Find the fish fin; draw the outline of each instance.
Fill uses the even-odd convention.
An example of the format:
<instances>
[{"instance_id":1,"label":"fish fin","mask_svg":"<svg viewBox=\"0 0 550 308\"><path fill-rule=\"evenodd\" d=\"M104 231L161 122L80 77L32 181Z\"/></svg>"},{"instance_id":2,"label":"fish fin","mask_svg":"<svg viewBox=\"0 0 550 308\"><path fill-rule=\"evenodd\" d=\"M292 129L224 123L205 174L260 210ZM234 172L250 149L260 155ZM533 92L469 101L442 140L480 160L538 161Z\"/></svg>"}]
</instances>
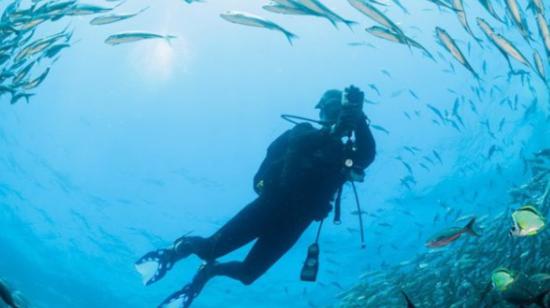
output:
<instances>
[{"instance_id":1,"label":"fish fin","mask_svg":"<svg viewBox=\"0 0 550 308\"><path fill-rule=\"evenodd\" d=\"M286 37L291 46L293 46L293 40L298 38L298 36L288 31L284 30L282 31L283 33Z\"/></svg>"},{"instance_id":2,"label":"fish fin","mask_svg":"<svg viewBox=\"0 0 550 308\"><path fill-rule=\"evenodd\" d=\"M474 223L475 225L476 217L472 218L464 228L465 232L469 233L470 235L477 236L481 236L473 229L474 227Z\"/></svg>"},{"instance_id":3,"label":"fish fin","mask_svg":"<svg viewBox=\"0 0 550 308\"><path fill-rule=\"evenodd\" d=\"M405 299L407 304L407 308L414 308L416 307L412 302L408 295L401 289L400 290L400 291Z\"/></svg>"}]
</instances>

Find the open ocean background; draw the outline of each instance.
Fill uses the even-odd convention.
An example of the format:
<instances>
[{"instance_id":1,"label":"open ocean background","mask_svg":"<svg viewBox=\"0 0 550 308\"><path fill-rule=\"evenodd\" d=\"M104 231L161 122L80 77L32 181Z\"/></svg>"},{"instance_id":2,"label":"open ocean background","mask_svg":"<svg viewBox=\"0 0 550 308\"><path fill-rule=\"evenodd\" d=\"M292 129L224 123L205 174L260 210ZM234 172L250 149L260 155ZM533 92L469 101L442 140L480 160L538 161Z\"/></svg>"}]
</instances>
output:
<instances>
[{"instance_id":1,"label":"open ocean background","mask_svg":"<svg viewBox=\"0 0 550 308\"><path fill-rule=\"evenodd\" d=\"M160 282L145 289L133 266L134 261L149 250L165 246L186 232L209 236L253 198L252 179L270 142L292 125L279 117L284 113L316 118L315 105L325 90L358 85L375 104L365 104L364 110L373 123L390 131L373 130L377 144L377 158L367 171L366 182L358 186L363 210L377 215L365 216L367 247L361 250L352 190L344 190L342 226L326 223L321 240L321 267L318 283L299 282L299 273L309 244L314 240L317 223L311 226L295 247L256 283L247 287L223 277L210 281L193 307L324 307L338 304L337 294L355 285L361 273L404 262L428 251L424 244L433 233L455 224L454 220L464 215L495 215L508 207L508 190L528 179L522 160L550 145L549 128L550 97L547 86L531 71L530 83L515 75L509 80L505 58L487 41L474 20L479 15L490 21L497 31L506 35L532 59L531 49L514 28L493 21L477 1L464 1L473 32L485 41L481 49L460 25L454 13L426 1L402 0L410 12L409 16L391 3L386 14L437 57L437 63L423 56L420 51L375 38L363 30L374 23L342 0L322 1L344 17L361 23L351 31L342 24L338 30L321 18L277 15L261 10L266 1L227 0L188 4L179 0L129 1L117 8L117 12L133 12L148 6L147 12L127 21L99 27L90 25L88 15L40 25L38 32L55 33L69 24L74 30L72 47L65 49L30 102L11 105L8 96L0 97L0 276L23 293L33 307L153 307L190 280L201 262L195 256L181 262ZM277 32L231 24L218 16L228 10L240 10L267 17L300 36L292 46ZM434 27L441 26L453 36L481 77L484 92L478 96L473 89L481 85L435 41ZM178 36L171 45L160 39L111 47L103 42L108 35L131 29ZM433 122L438 119L426 104L450 111L457 96L465 98L459 110L465 125L459 129ZM544 55L532 14L525 10L526 1L520 1L537 41L531 45ZM400 183L410 173L396 156L411 165L416 183L409 190ZM427 170L419 166L424 155L434 160ZM447 220L440 219L451 206L458 214ZM223 259L243 258L246 247ZM503 1L493 1L498 12L504 16ZM415 156L405 149L406 145L420 149ZM364 42L376 47L347 45L351 42ZM442 162L434 158L433 150L440 154ZM88 1L107 6L110 2ZM12 1L2 1L2 9ZM499 149L490 154L492 145ZM369 84L379 88L379 95Z\"/></svg>"}]
</instances>

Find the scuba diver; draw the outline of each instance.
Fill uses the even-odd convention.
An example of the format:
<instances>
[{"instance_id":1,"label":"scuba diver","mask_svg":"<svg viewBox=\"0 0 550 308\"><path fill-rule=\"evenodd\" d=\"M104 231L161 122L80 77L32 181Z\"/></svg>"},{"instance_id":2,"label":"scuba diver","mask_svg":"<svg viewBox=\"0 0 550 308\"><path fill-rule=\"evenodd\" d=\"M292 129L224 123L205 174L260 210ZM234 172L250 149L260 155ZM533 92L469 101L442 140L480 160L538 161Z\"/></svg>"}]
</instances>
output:
<instances>
[{"instance_id":1,"label":"scuba diver","mask_svg":"<svg viewBox=\"0 0 550 308\"><path fill-rule=\"evenodd\" d=\"M364 94L358 87L350 86L344 92L337 90L326 91L316 106L319 110L320 121L305 119L323 125L319 130L309 123L299 123L274 140L268 148L266 156L253 179L253 187L258 197L246 206L210 237L191 236L185 235L175 241L172 246L147 253L135 263L136 269L142 274L145 286L158 281L179 261L193 254L204 261L191 282L165 300L159 307L189 307L208 281L215 276L225 276L249 285L261 276L291 248L313 221L321 221L329 215L336 194L339 203L342 185L349 180L362 180L366 168L375 160L375 142L363 110ZM244 260L220 263L217 259L253 241L257 240ZM348 143L342 141L347 137Z\"/></svg>"}]
</instances>

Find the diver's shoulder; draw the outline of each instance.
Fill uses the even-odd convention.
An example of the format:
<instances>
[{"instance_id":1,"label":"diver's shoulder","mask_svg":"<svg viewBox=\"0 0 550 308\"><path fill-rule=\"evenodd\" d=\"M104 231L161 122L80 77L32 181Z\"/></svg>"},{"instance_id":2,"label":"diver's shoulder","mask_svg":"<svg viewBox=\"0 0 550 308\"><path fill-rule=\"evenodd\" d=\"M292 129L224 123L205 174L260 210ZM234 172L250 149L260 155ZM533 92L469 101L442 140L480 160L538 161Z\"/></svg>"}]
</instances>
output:
<instances>
[{"instance_id":1,"label":"diver's shoulder","mask_svg":"<svg viewBox=\"0 0 550 308\"><path fill-rule=\"evenodd\" d=\"M302 122L295 125L292 129L292 130L297 131L307 131L318 130L310 123L306 122Z\"/></svg>"}]
</instances>

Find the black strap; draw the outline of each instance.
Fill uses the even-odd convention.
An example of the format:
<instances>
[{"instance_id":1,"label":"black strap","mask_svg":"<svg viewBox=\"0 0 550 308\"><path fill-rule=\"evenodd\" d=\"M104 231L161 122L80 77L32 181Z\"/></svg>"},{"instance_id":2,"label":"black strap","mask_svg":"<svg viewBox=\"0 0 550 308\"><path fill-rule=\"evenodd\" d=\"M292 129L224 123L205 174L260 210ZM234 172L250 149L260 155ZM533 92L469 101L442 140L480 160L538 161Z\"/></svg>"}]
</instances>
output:
<instances>
[{"instance_id":1,"label":"black strap","mask_svg":"<svg viewBox=\"0 0 550 308\"><path fill-rule=\"evenodd\" d=\"M355 184L353 181L350 181L352 185L353 190L356 202L359 220L360 227L361 243L361 248L365 248L366 247L364 233L364 228L363 224L362 213L359 201L358 195Z\"/></svg>"},{"instance_id":2,"label":"black strap","mask_svg":"<svg viewBox=\"0 0 550 308\"><path fill-rule=\"evenodd\" d=\"M320 224L317 231L315 243L318 244L320 236L321 231L323 224L324 220L321 220Z\"/></svg>"},{"instance_id":3,"label":"black strap","mask_svg":"<svg viewBox=\"0 0 550 308\"><path fill-rule=\"evenodd\" d=\"M335 202L335 207L334 218L333 223L337 225L341 224L341 199L343 188L343 183L338 190L337 192L337 196Z\"/></svg>"}]
</instances>

